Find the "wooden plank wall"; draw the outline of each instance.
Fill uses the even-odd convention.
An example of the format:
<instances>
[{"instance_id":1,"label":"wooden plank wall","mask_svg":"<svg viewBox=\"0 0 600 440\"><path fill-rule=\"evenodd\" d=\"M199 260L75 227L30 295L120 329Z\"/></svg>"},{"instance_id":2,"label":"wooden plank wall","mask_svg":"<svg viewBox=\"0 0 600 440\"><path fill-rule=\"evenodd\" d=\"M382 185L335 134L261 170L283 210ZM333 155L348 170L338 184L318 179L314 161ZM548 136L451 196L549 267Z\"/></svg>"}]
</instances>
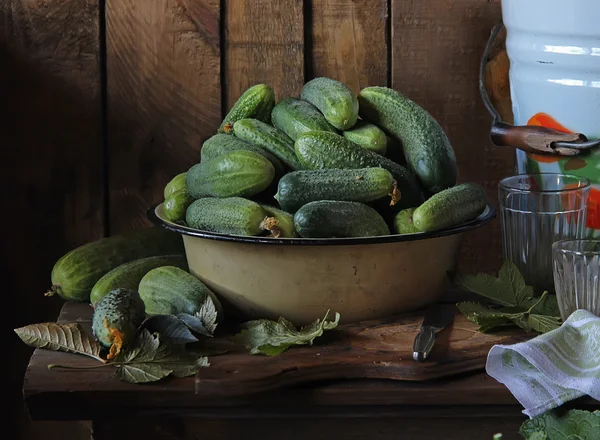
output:
<instances>
[{"instance_id":1,"label":"wooden plank wall","mask_svg":"<svg viewBox=\"0 0 600 440\"><path fill-rule=\"evenodd\" d=\"M245 88L259 81L274 86L278 98L298 94L304 82L315 76L329 76L345 82L356 92L368 85L389 85L408 95L433 114L447 131L459 159L461 181L474 180L484 184L491 200L495 203L497 180L513 171L513 151L491 147L488 137L490 121L478 95L478 63L491 27L500 20L500 0L161 0L7 0L0 4L0 95L6 110L0 126L2 183L10 216L3 216L2 266L7 272L4 289L13 300L9 323L14 327L53 318L61 301L42 297L54 260L68 249L105 235L133 229L147 223L146 208L160 200L164 184L173 176L197 162L202 141L214 133L222 117ZM496 269L500 261L499 223L466 236L459 265L467 271ZM17 342L12 350L20 360L14 364L17 393L29 350Z\"/></svg>"}]
</instances>

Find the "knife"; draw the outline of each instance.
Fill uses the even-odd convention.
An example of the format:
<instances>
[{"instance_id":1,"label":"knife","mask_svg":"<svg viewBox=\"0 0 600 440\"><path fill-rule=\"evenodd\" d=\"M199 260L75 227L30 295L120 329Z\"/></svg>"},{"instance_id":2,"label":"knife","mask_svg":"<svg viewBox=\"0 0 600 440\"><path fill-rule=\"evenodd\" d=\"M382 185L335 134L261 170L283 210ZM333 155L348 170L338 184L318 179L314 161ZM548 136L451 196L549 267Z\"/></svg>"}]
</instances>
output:
<instances>
[{"instance_id":1,"label":"knife","mask_svg":"<svg viewBox=\"0 0 600 440\"><path fill-rule=\"evenodd\" d=\"M423 322L419 332L415 338L413 346L413 359L420 362L426 361L434 345L436 333L442 330L454 320L455 313L453 304L436 304L427 308Z\"/></svg>"}]
</instances>

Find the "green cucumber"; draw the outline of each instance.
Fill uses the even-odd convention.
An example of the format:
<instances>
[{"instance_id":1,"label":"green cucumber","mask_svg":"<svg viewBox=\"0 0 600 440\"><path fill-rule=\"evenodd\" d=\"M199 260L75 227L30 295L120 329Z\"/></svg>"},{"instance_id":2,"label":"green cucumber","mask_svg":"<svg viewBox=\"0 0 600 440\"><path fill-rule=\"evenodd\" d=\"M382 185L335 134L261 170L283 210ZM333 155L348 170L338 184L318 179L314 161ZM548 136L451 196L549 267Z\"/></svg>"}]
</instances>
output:
<instances>
[{"instance_id":1,"label":"green cucumber","mask_svg":"<svg viewBox=\"0 0 600 440\"><path fill-rule=\"evenodd\" d=\"M239 97L222 122L218 130L219 133L230 133L235 122L241 119L248 118L254 118L270 124L271 112L275 103L275 97L273 89L269 86L265 84L258 84L249 88Z\"/></svg>"},{"instance_id":2,"label":"green cucumber","mask_svg":"<svg viewBox=\"0 0 600 440\"><path fill-rule=\"evenodd\" d=\"M275 238L292 238L297 237L297 233L295 229L293 215L289 213L265 204L261 204L268 217L265 217L262 223L262 228L271 232L271 236Z\"/></svg>"},{"instance_id":3,"label":"green cucumber","mask_svg":"<svg viewBox=\"0 0 600 440\"><path fill-rule=\"evenodd\" d=\"M166 199L172 194L179 191L186 189L186 172L177 175L165 186L164 191L164 199Z\"/></svg>"},{"instance_id":4,"label":"green cucumber","mask_svg":"<svg viewBox=\"0 0 600 440\"><path fill-rule=\"evenodd\" d=\"M254 236L261 234L263 230L260 225L267 215L263 208L258 203L239 197L232 197L230 198L205 198L199 199L192 203L189 207L186 214L186 222L189 227L205 231L227 234L237 235Z\"/></svg>"},{"instance_id":5,"label":"green cucumber","mask_svg":"<svg viewBox=\"0 0 600 440\"><path fill-rule=\"evenodd\" d=\"M321 200L353 201L366 203L392 195L394 188L394 179L390 172L382 168L364 168L360 169L304 170L288 173L279 181L277 194L275 196L283 210L293 213L309 202Z\"/></svg>"},{"instance_id":6,"label":"green cucumber","mask_svg":"<svg viewBox=\"0 0 600 440\"><path fill-rule=\"evenodd\" d=\"M425 232L440 230L460 225L464 223L477 218L485 209L487 205L487 197L483 188L479 185L475 183L464 183L437 193L432 196L414 211L413 216L413 221L418 230Z\"/></svg>"},{"instance_id":7,"label":"green cucumber","mask_svg":"<svg viewBox=\"0 0 600 440\"><path fill-rule=\"evenodd\" d=\"M304 86L301 93L301 98L309 102L315 106L334 127L340 130L346 130L352 127L357 121L359 110L359 104L356 96L348 86L338 81L324 77L320 77L307 82Z\"/></svg>"},{"instance_id":8,"label":"green cucumber","mask_svg":"<svg viewBox=\"0 0 600 440\"><path fill-rule=\"evenodd\" d=\"M390 231L384 219L376 210L362 203L345 201L330 201L325 200L311 202L305 205L294 214L294 225L300 236L307 238L330 238L363 237L389 235Z\"/></svg>"},{"instance_id":9,"label":"green cucumber","mask_svg":"<svg viewBox=\"0 0 600 440\"><path fill-rule=\"evenodd\" d=\"M259 154L249 151L239 150L225 154L206 162L201 162L188 169L186 181L189 193L195 199L206 197L250 197L263 191L270 185L274 178L275 171L273 166L269 160Z\"/></svg>"},{"instance_id":10,"label":"green cucumber","mask_svg":"<svg viewBox=\"0 0 600 440\"><path fill-rule=\"evenodd\" d=\"M196 277L178 267L172 266L164 266L150 270L140 281L138 290L145 307L145 312L149 315L178 315L182 314L193 315L199 311L206 298L210 297L215 307L219 321L223 319L223 308L216 295Z\"/></svg>"},{"instance_id":11,"label":"green cucumber","mask_svg":"<svg viewBox=\"0 0 600 440\"><path fill-rule=\"evenodd\" d=\"M343 132L343 136L347 139L366 149L370 150L381 155L385 155L387 150L387 136L380 128L373 124L361 120L356 122L355 126L350 129Z\"/></svg>"},{"instance_id":12,"label":"green cucumber","mask_svg":"<svg viewBox=\"0 0 600 440\"><path fill-rule=\"evenodd\" d=\"M458 167L454 151L446 134L440 125L427 111L405 96L392 89L384 87L366 87L359 94L360 111L361 117L377 125L402 142L404 154L409 168L417 177L426 191L432 194L454 186L457 181Z\"/></svg>"},{"instance_id":13,"label":"green cucumber","mask_svg":"<svg viewBox=\"0 0 600 440\"><path fill-rule=\"evenodd\" d=\"M297 98L289 97L278 102L273 109L271 114L272 124L277 128L287 134L294 142L300 135L309 131L328 131L337 133L337 129L329 123L318 109L308 102Z\"/></svg>"},{"instance_id":14,"label":"green cucumber","mask_svg":"<svg viewBox=\"0 0 600 440\"><path fill-rule=\"evenodd\" d=\"M50 296L56 294L66 300L73 301L86 302L90 301L90 292L98 280L105 274L124 263L142 258L161 255L184 254L183 240L179 234L157 227L150 227L101 239L81 246L65 254L55 263L51 273L52 289L45 295Z\"/></svg>"},{"instance_id":15,"label":"green cucumber","mask_svg":"<svg viewBox=\"0 0 600 440\"><path fill-rule=\"evenodd\" d=\"M168 255L164 256L157 256L139 259L123 264L108 272L98 280L92 289L90 296L90 301L93 307L109 292L118 288L123 288L133 290L137 290L139 284L143 276L149 271L160 266L171 265L183 268L187 270L187 263L184 255Z\"/></svg>"},{"instance_id":16,"label":"green cucumber","mask_svg":"<svg viewBox=\"0 0 600 440\"><path fill-rule=\"evenodd\" d=\"M359 146L339 135L326 132L309 132L299 137L295 144L296 154L304 167L310 169L355 169L371 167L379 167L388 170L396 181L401 197L396 207L400 209L418 206L423 200L422 192L416 179L410 172L400 165L380 155Z\"/></svg>"},{"instance_id":17,"label":"green cucumber","mask_svg":"<svg viewBox=\"0 0 600 440\"><path fill-rule=\"evenodd\" d=\"M201 162L205 162L230 152L241 150L251 151L260 154L269 160L275 168L276 176L281 176L285 174L285 170L284 167L279 159L271 153L260 147L250 144L230 135L218 133L205 141L202 146L201 153Z\"/></svg>"},{"instance_id":18,"label":"green cucumber","mask_svg":"<svg viewBox=\"0 0 600 440\"><path fill-rule=\"evenodd\" d=\"M294 149L294 141L283 132L276 128L256 119L242 119L234 123L233 133L236 137L249 143L260 147L268 151L274 155L293 170L301 169L302 167L295 154Z\"/></svg>"},{"instance_id":19,"label":"green cucumber","mask_svg":"<svg viewBox=\"0 0 600 440\"><path fill-rule=\"evenodd\" d=\"M413 215L416 208L409 208L399 212L394 219L394 231L398 234L402 234L419 233L419 231L414 224L413 219Z\"/></svg>"},{"instance_id":20,"label":"green cucumber","mask_svg":"<svg viewBox=\"0 0 600 440\"><path fill-rule=\"evenodd\" d=\"M178 223L185 219L185 214L187 209L194 199L189 193L187 189L183 189L168 196L164 201L163 208L165 217L170 221Z\"/></svg>"},{"instance_id":21,"label":"green cucumber","mask_svg":"<svg viewBox=\"0 0 600 440\"><path fill-rule=\"evenodd\" d=\"M140 326L145 318L144 308L144 304L136 290L118 288L107 293L97 304L92 317L92 332L94 336L101 345L106 348L111 348L107 358L111 359L118 355L121 350L125 348L135 340L139 326Z\"/></svg>"}]
</instances>

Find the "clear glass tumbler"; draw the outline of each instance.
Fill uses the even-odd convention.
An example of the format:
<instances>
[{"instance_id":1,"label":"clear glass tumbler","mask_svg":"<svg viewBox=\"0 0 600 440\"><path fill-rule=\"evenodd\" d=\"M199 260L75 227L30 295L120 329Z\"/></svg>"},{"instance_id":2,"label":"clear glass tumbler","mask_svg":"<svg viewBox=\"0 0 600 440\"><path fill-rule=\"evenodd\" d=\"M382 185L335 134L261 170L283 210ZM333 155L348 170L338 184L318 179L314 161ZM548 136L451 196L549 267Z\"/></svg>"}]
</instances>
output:
<instances>
[{"instance_id":1,"label":"clear glass tumbler","mask_svg":"<svg viewBox=\"0 0 600 440\"><path fill-rule=\"evenodd\" d=\"M552 262L552 244L558 240L583 238L585 229L587 206L590 190L590 182L583 177L563 174L543 173L539 174L523 174L511 176L502 180L499 185L499 195L503 253L504 259L514 262L529 285L539 294L546 290L554 293L554 282Z\"/></svg>"},{"instance_id":2,"label":"clear glass tumbler","mask_svg":"<svg viewBox=\"0 0 600 440\"><path fill-rule=\"evenodd\" d=\"M563 240L554 243L552 248L555 286L558 303L562 319L566 320L575 310L584 309L600 317L600 240Z\"/></svg>"}]
</instances>

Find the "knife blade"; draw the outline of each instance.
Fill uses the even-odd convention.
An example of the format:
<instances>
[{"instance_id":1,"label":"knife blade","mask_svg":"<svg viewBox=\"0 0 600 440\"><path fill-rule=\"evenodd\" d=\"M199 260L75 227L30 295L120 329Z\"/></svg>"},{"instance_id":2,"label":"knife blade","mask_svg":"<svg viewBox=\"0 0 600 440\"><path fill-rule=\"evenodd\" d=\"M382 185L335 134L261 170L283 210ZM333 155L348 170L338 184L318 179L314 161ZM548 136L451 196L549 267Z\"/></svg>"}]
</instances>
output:
<instances>
[{"instance_id":1,"label":"knife blade","mask_svg":"<svg viewBox=\"0 0 600 440\"><path fill-rule=\"evenodd\" d=\"M413 345L413 359L420 362L426 361L434 345L436 334L453 322L455 314L454 304L436 304L426 308L424 319L419 332L416 336Z\"/></svg>"}]
</instances>

